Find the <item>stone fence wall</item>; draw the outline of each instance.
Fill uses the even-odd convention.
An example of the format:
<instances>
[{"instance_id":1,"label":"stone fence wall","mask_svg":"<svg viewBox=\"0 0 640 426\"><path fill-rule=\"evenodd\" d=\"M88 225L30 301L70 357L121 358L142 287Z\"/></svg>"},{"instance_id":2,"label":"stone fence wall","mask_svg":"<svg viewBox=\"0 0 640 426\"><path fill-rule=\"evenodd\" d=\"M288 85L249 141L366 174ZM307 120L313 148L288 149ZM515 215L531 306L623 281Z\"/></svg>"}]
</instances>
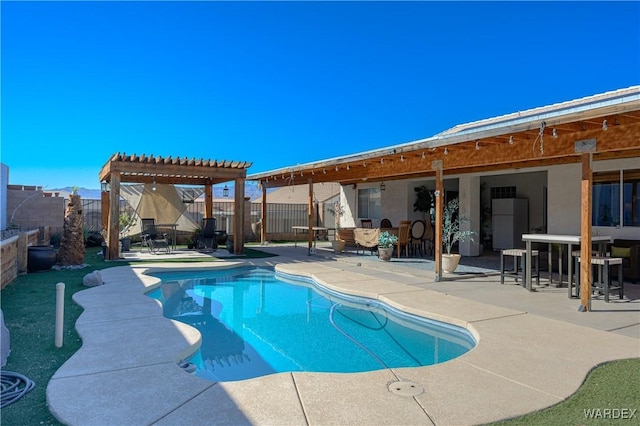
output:
<instances>
[{"instance_id":1,"label":"stone fence wall","mask_svg":"<svg viewBox=\"0 0 640 426\"><path fill-rule=\"evenodd\" d=\"M49 241L50 230L46 227L41 229L28 231L4 240L0 242L1 276L1 288L3 289L20 274L27 272L28 246L35 245L47 245L43 241Z\"/></svg>"},{"instance_id":2,"label":"stone fence wall","mask_svg":"<svg viewBox=\"0 0 640 426\"><path fill-rule=\"evenodd\" d=\"M7 227L18 227L24 231L34 229L41 227L49 227L52 233L61 233L64 225L65 198L49 193L44 193L41 187L17 185L7 185Z\"/></svg>"}]
</instances>

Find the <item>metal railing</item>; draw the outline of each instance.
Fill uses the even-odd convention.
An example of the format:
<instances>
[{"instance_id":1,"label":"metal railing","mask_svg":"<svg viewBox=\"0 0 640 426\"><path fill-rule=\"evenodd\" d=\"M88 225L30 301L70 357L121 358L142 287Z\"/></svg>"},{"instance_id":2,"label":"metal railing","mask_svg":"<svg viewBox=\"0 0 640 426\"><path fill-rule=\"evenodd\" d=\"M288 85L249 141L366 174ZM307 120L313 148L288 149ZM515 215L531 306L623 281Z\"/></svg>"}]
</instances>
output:
<instances>
[{"instance_id":1,"label":"metal railing","mask_svg":"<svg viewBox=\"0 0 640 426\"><path fill-rule=\"evenodd\" d=\"M266 213L267 217L266 229L268 234L288 235L293 233L292 226L306 226L308 222L308 204L293 204L267 203ZM217 229L233 234L234 202L213 202L213 215L216 219ZM101 200L83 199L83 218L85 228L92 231L101 231ZM196 223L200 224L204 214L204 202L188 203L186 209ZM250 223L255 223L261 221L262 211L262 203L250 203ZM126 202L120 207L123 212L127 209Z\"/></svg>"}]
</instances>

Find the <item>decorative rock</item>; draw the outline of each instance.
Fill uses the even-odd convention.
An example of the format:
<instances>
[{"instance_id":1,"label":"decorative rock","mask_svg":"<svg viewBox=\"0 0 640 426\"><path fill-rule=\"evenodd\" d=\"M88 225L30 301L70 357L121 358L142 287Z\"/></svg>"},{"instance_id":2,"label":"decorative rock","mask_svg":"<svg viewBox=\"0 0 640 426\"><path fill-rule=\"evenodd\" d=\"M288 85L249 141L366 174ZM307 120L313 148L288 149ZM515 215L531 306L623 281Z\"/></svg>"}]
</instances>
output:
<instances>
[{"instance_id":1,"label":"decorative rock","mask_svg":"<svg viewBox=\"0 0 640 426\"><path fill-rule=\"evenodd\" d=\"M83 281L83 285L89 287L99 286L104 284L100 273L96 270L84 276Z\"/></svg>"}]
</instances>

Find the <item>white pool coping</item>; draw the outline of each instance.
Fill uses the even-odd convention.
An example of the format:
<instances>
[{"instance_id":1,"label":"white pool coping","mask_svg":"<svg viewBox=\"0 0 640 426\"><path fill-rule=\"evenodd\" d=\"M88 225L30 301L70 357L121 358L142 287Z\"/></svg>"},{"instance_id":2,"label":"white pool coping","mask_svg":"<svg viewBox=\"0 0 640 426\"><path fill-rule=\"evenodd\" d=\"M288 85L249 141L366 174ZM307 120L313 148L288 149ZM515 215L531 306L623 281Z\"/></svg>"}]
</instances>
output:
<instances>
[{"instance_id":1,"label":"white pool coping","mask_svg":"<svg viewBox=\"0 0 640 426\"><path fill-rule=\"evenodd\" d=\"M530 293L518 286L499 285L499 277L478 277L466 281L434 284L433 274L425 271L408 272L395 266L369 265L307 255L302 251L285 250L276 258L200 263L174 263L115 267L101 271L106 284L76 293L73 299L85 309L75 325L84 344L54 375L47 387L47 403L58 420L69 425L273 424L306 425L351 424L355 425L410 424L464 425L484 423L529 413L561 402L577 390L590 370L604 361L640 357L640 338L577 324L565 317L608 320L609 312L567 313L566 293L549 295ZM466 327L479 342L470 352L454 360L428 367L392 369L356 374L312 373L283 373L237 382L213 383L184 372L175 363L196 350L201 340L198 332L189 326L164 318L160 304L144 294L159 283L157 279L144 274L151 271L240 265L249 264L275 266L286 273L309 277L334 290L378 299L404 311ZM389 391L389 384L412 382L423 392L416 396L405 396ZM557 303L557 315L533 315L527 305ZM521 298L522 309L500 306L504 297ZM484 301L470 300L475 291ZM486 303L492 292L497 303ZM580 411L575 422L584 420ZM628 305L637 312L638 304Z\"/></svg>"}]
</instances>

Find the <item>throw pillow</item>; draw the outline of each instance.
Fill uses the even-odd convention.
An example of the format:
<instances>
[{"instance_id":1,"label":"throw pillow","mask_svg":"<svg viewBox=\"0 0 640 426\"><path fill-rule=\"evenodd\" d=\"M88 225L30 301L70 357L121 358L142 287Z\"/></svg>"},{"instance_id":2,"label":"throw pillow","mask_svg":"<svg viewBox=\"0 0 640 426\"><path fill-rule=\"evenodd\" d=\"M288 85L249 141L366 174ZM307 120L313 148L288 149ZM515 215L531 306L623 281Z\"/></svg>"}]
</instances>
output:
<instances>
[{"instance_id":1,"label":"throw pillow","mask_svg":"<svg viewBox=\"0 0 640 426\"><path fill-rule=\"evenodd\" d=\"M623 258L630 257L631 255L631 248L627 248L612 246L611 249L611 256L614 257L619 257Z\"/></svg>"}]
</instances>

